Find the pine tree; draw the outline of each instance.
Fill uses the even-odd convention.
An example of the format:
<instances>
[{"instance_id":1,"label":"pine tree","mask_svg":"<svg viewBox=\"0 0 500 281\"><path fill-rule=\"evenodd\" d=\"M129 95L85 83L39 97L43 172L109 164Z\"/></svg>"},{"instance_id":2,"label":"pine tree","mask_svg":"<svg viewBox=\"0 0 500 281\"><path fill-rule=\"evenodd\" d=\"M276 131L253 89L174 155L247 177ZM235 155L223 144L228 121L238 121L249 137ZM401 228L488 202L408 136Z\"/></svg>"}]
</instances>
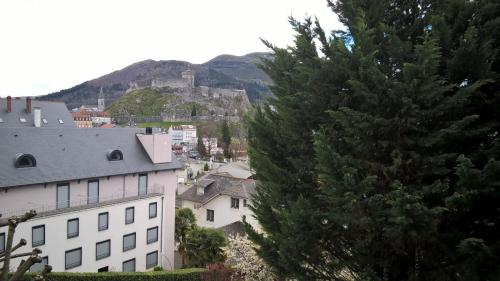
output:
<instances>
[{"instance_id":1,"label":"pine tree","mask_svg":"<svg viewBox=\"0 0 500 281\"><path fill-rule=\"evenodd\" d=\"M195 104L193 104L191 114L192 118L193 117L197 116L197 113Z\"/></svg>"},{"instance_id":2,"label":"pine tree","mask_svg":"<svg viewBox=\"0 0 500 281\"><path fill-rule=\"evenodd\" d=\"M274 81L273 97L248 120L251 163L259 183L251 207L266 234L258 234L247 225L249 237L259 246L258 254L282 276L309 280L496 280L500 278L498 263L500 258L500 139L498 135L500 130L500 4L493 0L473 1L388 1L339 0L329 3L347 29L327 36L318 22L290 20L297 33L293 47L282 49L265 42L274 52L274 60L263 61L263 68Z\"/></svg>"},{"instance_id":3,"label":"pine tree","mask_svg":"<svg viewBox=\"0 0 500 281\"><path fill-rule=\"evenodd\" d=\"M202 137L199 135L198 134L197 146L197 150L199 154L199 156L203 158L206 157L207 157L207 153L205 145L204 145Z\"/></svg>"}]
</instances>

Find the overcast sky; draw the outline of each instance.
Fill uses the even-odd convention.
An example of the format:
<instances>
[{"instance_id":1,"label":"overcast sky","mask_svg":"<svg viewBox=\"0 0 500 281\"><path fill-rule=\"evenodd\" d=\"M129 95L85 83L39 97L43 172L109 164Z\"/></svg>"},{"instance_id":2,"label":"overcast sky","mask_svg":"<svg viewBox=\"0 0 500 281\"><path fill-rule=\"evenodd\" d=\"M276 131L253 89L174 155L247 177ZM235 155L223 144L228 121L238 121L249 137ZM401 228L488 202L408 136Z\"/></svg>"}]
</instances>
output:
<instances>
[{"instance_id":1,"label":"overcast sky","mask_svg":"<svg viewBox=\"0 0 500 281\"><path fill-rule=\"evenodd\" d=\"M289 15L301 19L308 15L317 16L326 30L336 29L340 27L336 17L326 5L326 0L133 0L0 0L0 96L34 96L65 89L125 67L135 62L148 59L161 60L183 60L195 63L203 63L220 54L242 55L247 53L267 50L260 41L260 37L268 40L281 47L292 44L293 34L288 22Z\"/></svg>"}]
</instances>

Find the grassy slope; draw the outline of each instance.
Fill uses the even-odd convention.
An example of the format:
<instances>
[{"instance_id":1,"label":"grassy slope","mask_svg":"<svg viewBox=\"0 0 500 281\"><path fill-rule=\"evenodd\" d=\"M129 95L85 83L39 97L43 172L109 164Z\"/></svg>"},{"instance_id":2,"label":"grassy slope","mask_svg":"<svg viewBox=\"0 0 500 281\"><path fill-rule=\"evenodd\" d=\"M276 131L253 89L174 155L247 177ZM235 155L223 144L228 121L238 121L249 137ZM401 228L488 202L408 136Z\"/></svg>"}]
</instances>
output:
<instances>
[{"instance_id":1,"label":"grassy slope","mask_svg":"<svg viewBox=\"0 0 500 281\"><path fill-rule=\"evenodd\" d=\"M146 89L142 89L130 92L123 96L106 109L111 115L116 116L127 115L127 113L132 115L141 116L156 116L160 115L164 105L173 97L171 96L162 94L157 90L149 88L144 88Z\"/></svg>"},{"instance_id":2,"label":"grassy slope","mask_svg":"<svg viewBox=\"0 0 500 281\"><path fill-rule=\"evenodd\" d=\"M173 122L167 121L164 121L160 122L154 122L140 123L136 125L141 128L149 127L158 128L162 128L167 129L171 127L169 126L176 125L188 125L193 124L193 122L187 121L181 121Z\"/></svg>"}]
</instances>

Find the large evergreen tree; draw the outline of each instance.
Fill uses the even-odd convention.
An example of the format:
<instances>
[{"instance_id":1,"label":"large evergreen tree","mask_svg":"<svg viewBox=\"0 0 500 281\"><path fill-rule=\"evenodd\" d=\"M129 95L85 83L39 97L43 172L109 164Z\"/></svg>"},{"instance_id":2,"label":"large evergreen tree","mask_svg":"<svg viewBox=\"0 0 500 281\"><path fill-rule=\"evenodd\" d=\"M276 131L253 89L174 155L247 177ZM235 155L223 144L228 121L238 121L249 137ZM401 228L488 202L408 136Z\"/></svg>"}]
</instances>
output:
<instances>
[{"instance_id":1,"label":"large evergreen tree","mask_svg":"<svg viewBox=\"0 0 500 281\"><path fill-rule=\"evenodd\" d=\"M307 280L500 280L500 136L500 4L493 0L395 1L338 0L328 3L347 29L327 36L318 22L290 20L297 34L293 47L282 49L267 43L274 53L274 59L263 62L263 68L274 81L273 97L249 119L249 137L251 162L259 182L252 208L265 233L259 234L247 227L251 239L259 245L258 254L281 275Z\"/></svg>"}]
</instances>

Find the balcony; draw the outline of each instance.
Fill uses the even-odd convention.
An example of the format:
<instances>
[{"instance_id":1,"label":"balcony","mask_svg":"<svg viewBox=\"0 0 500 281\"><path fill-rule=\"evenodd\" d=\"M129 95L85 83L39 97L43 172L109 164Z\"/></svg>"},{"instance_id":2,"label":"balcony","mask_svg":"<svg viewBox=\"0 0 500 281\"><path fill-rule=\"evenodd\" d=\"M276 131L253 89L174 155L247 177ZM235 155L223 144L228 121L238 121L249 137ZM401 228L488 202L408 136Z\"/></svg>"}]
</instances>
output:
<instances>
[{"instance_id":1,"label":"balcony","mask_svg":"<svg viewBox=\"0 0 500 281\"><path fill-rule=\"evenodd\" d=\"M0 209L0 214L4 217L16 216L21 215L31 210L35 210L37 213L37 218L42 217L55 215L68 212L72 212L101 207L147 198L163 195L164 186L155 186L153 187L148 187L146 194L138 195L134 195L124 194L123 192L115 193L105 196L99 196L98 200L94 200L97 198L87 198L86 194L77 195L80 199L65 201L54 202L49 204L38 204L30 203L28 207L11 209Z\"/></svg>"}]
</instances>

